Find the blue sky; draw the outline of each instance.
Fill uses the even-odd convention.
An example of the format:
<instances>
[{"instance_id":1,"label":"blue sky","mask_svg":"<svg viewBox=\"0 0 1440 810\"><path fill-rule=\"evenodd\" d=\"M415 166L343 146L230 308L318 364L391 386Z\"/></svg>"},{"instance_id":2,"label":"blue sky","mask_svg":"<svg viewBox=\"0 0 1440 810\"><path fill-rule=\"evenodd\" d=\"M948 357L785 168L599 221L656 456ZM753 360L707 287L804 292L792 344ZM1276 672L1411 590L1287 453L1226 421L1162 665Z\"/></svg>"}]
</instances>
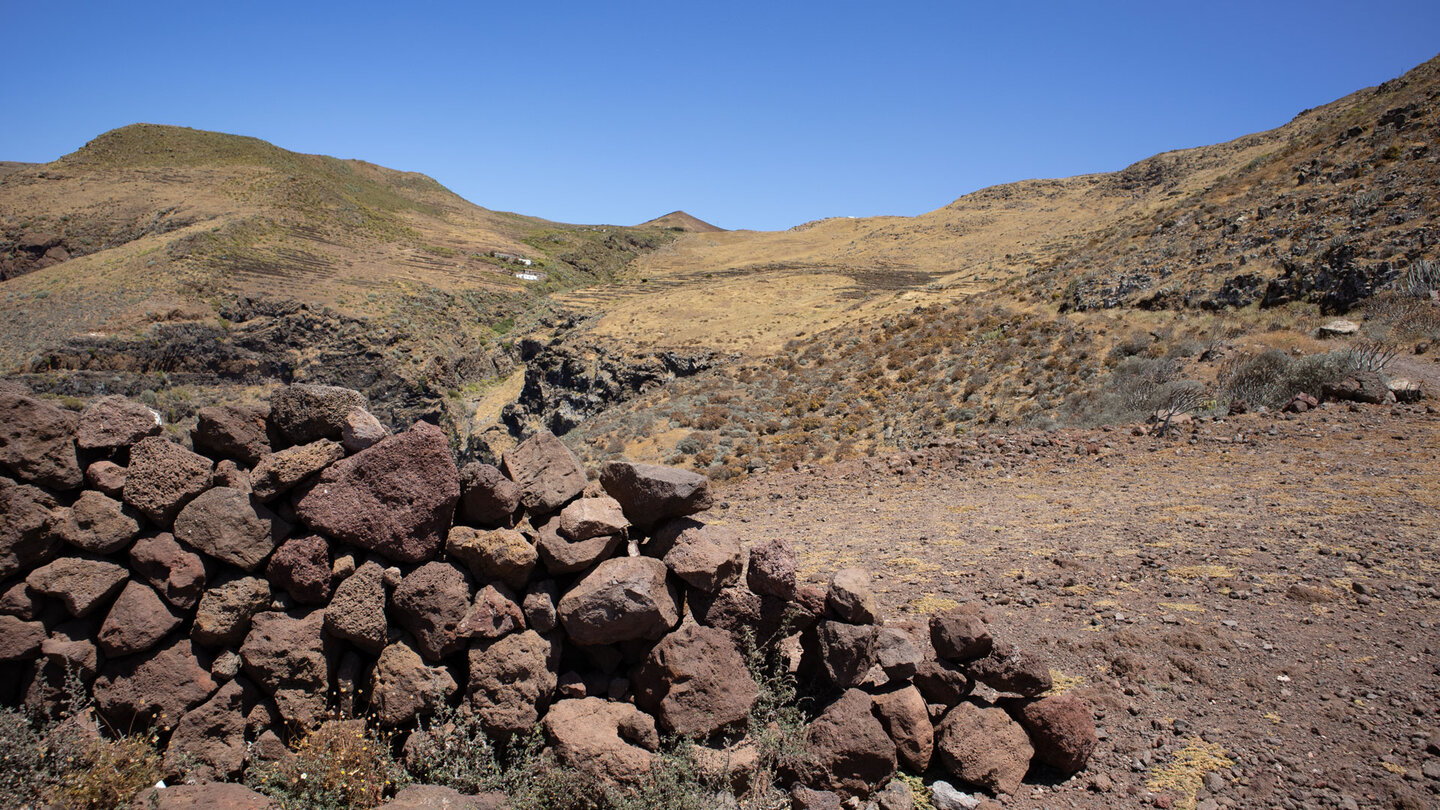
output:
<instances>
[{"instance_id":1,"label":"blue sky","mask_svg":"<svg viewBox=\"0 0 1440 810\"><path fill-rule=\"evenodd\" d=\"M1007 181L1115 170L1160 151L1217 142L1283 124L1300 111L1391 78L1440 53L1440 4L1434 0L1345 2L895 2L560 2L140 3L0 0L0 26L8 33L0 55L0 160L48 161L75 149L100 132L140 120L258 136L288 149L357 158L430 175L477 204L572 222L631 224L680 208L723 227L779 229L820 217L923 213L977 188Z\"/></svg>"}]
</instances>

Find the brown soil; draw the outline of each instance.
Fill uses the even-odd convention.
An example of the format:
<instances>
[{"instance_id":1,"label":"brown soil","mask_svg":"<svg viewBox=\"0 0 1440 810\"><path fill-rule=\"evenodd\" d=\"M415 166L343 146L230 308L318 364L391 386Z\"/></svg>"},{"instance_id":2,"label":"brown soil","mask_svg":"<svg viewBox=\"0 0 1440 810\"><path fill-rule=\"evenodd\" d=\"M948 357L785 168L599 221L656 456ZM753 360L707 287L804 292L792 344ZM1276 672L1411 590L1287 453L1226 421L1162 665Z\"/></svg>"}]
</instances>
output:
<instances>
[{"instance_id":1,"label":"brown soil","mask_svg":"<svg viewBox=\"0 0 1440 810\"><path fill-rule=\"evenodd\" d=\"M1440 416L1427 406L1329 406L1303 415L1253 414L1197 424L1164 441L1119 429L985 437L900 455L762 474L723 490L722 516L750 539L783 537L797 546L805 570L818 578L850 564L872 569L881 600L890 612L933 612L963 601L983 605L997 633L1051 660L1059 683L1091 700L1104 736L1088 770L1064 783L1028 782L1011 804L1016 807L1219 806L1254 807L1433 806L1440 801L1440 632Z\"/></svg>"}]
</instances>

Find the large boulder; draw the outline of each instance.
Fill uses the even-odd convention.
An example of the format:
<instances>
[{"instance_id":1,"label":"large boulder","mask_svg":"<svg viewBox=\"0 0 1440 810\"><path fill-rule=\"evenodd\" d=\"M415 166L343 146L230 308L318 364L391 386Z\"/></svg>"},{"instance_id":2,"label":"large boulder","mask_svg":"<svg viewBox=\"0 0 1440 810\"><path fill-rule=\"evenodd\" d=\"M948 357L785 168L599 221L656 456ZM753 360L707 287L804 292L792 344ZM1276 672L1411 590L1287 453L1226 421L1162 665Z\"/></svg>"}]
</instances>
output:
<instances>
[{"instance_id":1,"label":"large boulder","mask_svg":"<svg viewBox=\"0 0 1440 810\"><path fill-rule=\"evenodd\" d=\"M446 553L461 561L480 580L499 579L515 590L524 588L538 561L538 554L534 545L521 533L513 529L479 530L464 526L454 526L449 532L446 543Z\"/></svg>"},{"instance_id":2,"label":"large boulder","mask_svg":"<svg viewBox=\"0 0 1440 810\"><path fill-rule=\"evenodd\" d=\"M829 614L836 619L853 624L877 624L879 620L878 607L871 586L871 579L868 571L860 568L846 568L838 571L832 576L826 596L826 607Z\"/></svg>"},{"instance_id":3,"label":"large boulder","mask_svg":"<svg viewBox=\"0 0 1440 810\"><path fill-rule=\"evenodd\" d=\"M731 586L713 594L700 590L690 590L687 595L687 605L698 623L726 631L738 641L748 635L751 642L761 647L768 647L787 629L788 604L772 596L760 596L744 586Z\"/></svg>"},{"instance_id":4,"label":"large boulder","mask_svg":"<svg viewBox=\"0 0 1440 810\"><path fill-rule=\"evenodd\" d=\"M241 577L207 589L201 598L191 629L191 635L198 643L208 646L234 646L240 644L249 632L252 618L270 605L272 599L270 586L265 580L254 577Z\"/></svg>"},{"instance_id":5,"label":"large boulder","mask_svg":"<svg viewBox=\"0 0 1440 810\"><path fill-rule=\"evenodd\" d=\"M168 528L184 506L211 486L213 466L211 461L161 437L148 437L136 443L131 449L130 462L127 468L123 498L126 503L137 509L161 529Z\"/></svg>"},{"instance_id":6,"label":"large boulder","mask_svg":"<svg viewBox=\"0 0 1440 810\"><path fill-rule=\"evenodd\" d=\"M262 408L235 406L215 406L200 409L197 415L197 425L191 432L192 444L196 450L217 457L233 459L252 467L273 450L266 420L269 410Z\"/></svg>"},{"instance_id":7,"label":"large boulder","mask_svg":"<svg viewBox=\"0 0 1440 810\"><path fill-rule=\"evenodd\" d=\"M95 490L114 498L122 498L126 468L108 460L103 459L94 462L86 468L85 477L86 485Z\"/></svg>"},{"instance_id":8,"label":"large boulder","mask_svg":"<svg viewBox=\"0 0 1440 810\"><path fill-rule=\"evenodd\" d=\"M877 628L873 625L854 625L837 621L822 621L818 627L818 636L821 658L826 674L837 687L844 689L858 686L864 679L874 662L874 650Z\"/></svg>"},{"instance_id":9,"label":"large boulder","mask_svg":"<svg viewBox=\"0 0 1440 810\"><path fill-rule=\"evenodd\" d=\"M467 639L459 632L471 606L471 580L464 571L449 563L435 561L424 565L404 577L392 595L393 619L414 636L417 648L429 661L438 661L464 648Z\"/></svg>"},{"instance_id":10,"label":"large boulder","mask_svg":"<svg viewBox=\"0 0 1440 810\"><path fill-rule=\"evenodd\" d=\"M930 637L937 656L958 663L962 663L987 656L993 647L993 640L984 622L979 615L973 612L956 609L930 617Z\"/></svg>"},{"instance_id":11,"label":"large boulder","mask_svg":"<svg viewBox=\"0 0 1440 810\"><path fill-rule=\"evenodd\" d=\"M332 589L332 567L329 554L329 543L323 538L313 534L288 540L275 550L266 567L266 576L274 588L286 591L297 603L323 605L330 600Z\"/></svg>"},{"instance_id":12,"label":"large boulder","mask_svg":"<svg viewBox=\"0 0 1440 810\"><path fill-rule=\"evenodd\" d=\"M981 707L971 702L961 702L948 712L936 730L936 750L945 769L955 777L995 792L1014 795L1029 768L1034 751L1023 728L1009 717L1003 709Z\"/></svg>"},{"instance_id":13,"label":"large boulder","mask_svg":"<svg viewBox=\"0 0 1440 810\"><path fill-rule=\"evenodd\" d=\"M156 645L182 621L150 586L131 579L112 605L96 637L100 649L107 657L116 658L150 649Z\"/></svg>"},{"instance_id":14,"label":"large boulder","mask_svg":"<svg viewBox=\"0 0 1440 810\"><path fill-rule=\"evenodd\" d=\"M73 617L84 617L103 605L123 587L129 575L125 567L106 560L75 557L63 557L31 572L26 578L26 584L35 591L59 599Z\"/></svg>"},{"instance_id":15,"label":"large boulder","mask_svg":"<svg viewBox=\"0 0 1440 810\"><path fill-rule=\"evenodd\" d=\"M668 568L677 576L691 586L709 593L715 593L738 582L743 568L742 544L739 533L731 527L706 524L687 518L678 518L667 522L658 529L651 541L658 551L663 549L662 556Z\"/></svg>"},{"instance_id":16,"label":"large boulder","mask_svg":"<svg viewBox=\"0 0 1440 810\"><path fill-rule=\"evenodd\" d=\"M1018 701L1007 708L1012 716L1025 729L1034 748L1036 760L1068 776L1084 769L1098 741L1092 710L1084 701L1069 692L1033 700Z\"/></svg>"},{"instance_id":17,"label":"large boulder","mask_svg":"<svg viewBox=\"0 0 1440 810\"><path fill-rule=\"evenodd\" d=\"M586 480L584 469L571 451L550 432L543 431L535 434L502 455L502 466L506 474L519 487L521 502L532 514L552 513L584 491Z\"/></svg>"},{"instance_id":18,"label":"large boulder","mask_svg":"<svg viewBox=\"0 0 1440 810\"><path fill-rule=\"evenodd\" d=\"M345 451L342 445L333 441L323 439L308 444L291 447L263 456L249 473L253 497L262 502L268 502L295 487L333 463L345 457Z\"/></svg>"},{"instance_id":19,"label":"large boulder","mask_svg":"<svg viewBox=\"0 0 1440 810\"><path fill-rule=\"evenodd\" d=\"M244 765L247 751L243 700L246 682L238 678L221 686L209 700L186 713L178 722L166 748L163 765L167 778L178 781L188 777L201 781L238 780Z\"/></svg>"},{"instance_id":20,"label":"large boulder","mask_svg":"<svg viewBox=\"0 0 1440 810\"><path fill-rule=\"evenodd\" d=\"M785 601L790 601L796 598L798 587L796 553L785 540L776 538L753 545L750 550L748 567L746 575L748 587L758 594L772 596Z\"/></svg>"},{"instance_id":21,"label":"large boulder","mask_svg":"<svg viewBox=\"0 0 1440 810\"><path fill-rule=\"evenodd\" d=\"M560 622L571 639L582 645L598 645L643 639L658 640L678 624L680 617L678 597L667 579L667 569L663 562L647 557L622 557L604 561L561 598L558 608Z\"/></svg>"},{"instance_id":22,"label":"large boulder","mask_svg":"<svg viewBox=\"0 0 1440 810\"><path fill-rule=\"evenodd\" d=\"M325 714L333 666L337 651L334 641L323 632L324 610L317 609L312 611L263 612L256 615L240 649L244 670L264 692L272 697L282 718L296 728L312 728Z\"/></svg>"},{"instance_id":23,"label":"large boulder","mask_svg":"<svg viewBox=\"0 0 1440 810\"><path fill-rule=\"evenodd\" d=\"M559 576L583 571L614 553L622 538L618 535L604 535L581 541L571 541L559 532L560 518L556 516L539 527L535 544L539 559L550 574Z\"/></svg>"},{"instance_id":24,"label":"large boulder","mask_svg":"<svg viewBox=\"0 0 1440 810\"><path fill-rule=\"evenodd\" d=\"M533 727L550 702L558 682L554 665L559 656L552 643L531 630L506 636L492 642L475 642L469 649L469 693L471 705L485 730L492 735L506 736L527 731Z\"/></svg>"},{"instance_id":25,"label":"large boulder","mask_svg":"<svg viewBox=\"0 0 1440 810\"><path fill-rule=\"evenodd\" d=\"M321 439L340 440L350 409L368 409L368 400L358 391L326 385L295 384L277 390L271 395L269 422L291 444L306 444Z\"/></svg>"},{"instance_id":26,"label":"large boulder","mask_svg":"<svg viewBox=\"0 0 1440 810\"><path fill-rule=\"evenodd\" d=\"M630 525L617 502L611 497L601 496L582 498L574 501L564 507L560 514L560 533L572 541L582 541L596 537L611 535L625 535Z\"/></svg>"},{"instance_id":27,"label":"large boulder","mask_svg":"<svg viewBox=\"0 0 1440 810\"><path fill-rule=\"evenodd\" d=\"M0 389L0 465L21 481L57 491L79 488L84 482L83 471L79 464L75 443L77 418L74 414L32 397Z\"/></svg>"},{"instance_id":28,"label":"large boulder","mask_svg":"<svg viewBox=\"0 0 1440 810\"><path fill-rule=\"evenodd\" d=\"M471 607L461 624L457 634L468 639L496 639L525 628L525 615L518 596L503 583L495 582L480 589Z\"/></svg>"},{"instance_id":29,"label":"large boulder","mask_svg":"<svg viewBox=\"0 0 1440 810\"><path fill-rule=\"evenodd\" d=\"M296 512L307 525L329 537L367 549L400 563L414 564L434 558L441 549L459 496L459 477L443 430L422 421L405 432L390 437L325 469L313 487L296 505Z\"/></svg>"},{"instance_id":30,"label":"large boulder","mask_svg":"<svg viewBox=\"0 0 1440 810\"><path fill-rule=\"evenodd\" d=\"M257 569L290 533L293 527L264 506L254 502L246 492L229 487L217 487L202 493L187 505L174 519L174 535L188 545L214 558L249 571Z\"/></svg>"},{"instance_id":31,"label":"large boulder","mask_svg":"<svg viewBox=\"0 0 1440 810\"><path fill-rule=\"evenodd\" d=\"M325 613L325 626L327 631L336 637L350 642L366 653L377 656L382 650L387 638L387 624L385 611L386 595L383 582L384 571L378 563L371 561L363 565L338 585Z\"/></svg>"},{"instance_id":32,"label":"large boulder","mask_svg":"<svg viewBox=\"0 0 1440 810\"><path fill-rule=\"evenodd\" d=\"M380 654L375 666L371 681L371 706L380 724L389 729L414 723L416 718L433 714L456 692L458 684L444 666L428 666L412 648L402 641L386 646Z\"/></svg>"},{"instance_id":33,"label":"large boulder","mask_svg":"<svg viewBox=\"0 0 1440 810\"><path fill-rule=\"evenodd\" d=\"M1379 373L1367 370L1355 370L1336 382L1322 384L1321 400L1350 401L1371 404L1380 404L1386 402L1390 395L1389 388Z\"/></svg>"},{"instance_id":34,"label":"large boulder","mask_svg":"<svg viewBox=\"0 0 1440 810\"><path fill-rule=\"evenodd\" d=\"M206 700L218 687L201 659L201 653L188 639L180 638L159 650L112 660L106 663L95 683L93 693L97 707L115 729L139 729L158 719L165 726L173 725L188 711Z\"/></svg>"},{"instance_id":35,"label":"large boulder","mask_svg":"<svg viewBox=\"0 0 1440 810\"><path fill-rule=\"evenodd\" d=\"M810 760L801 766L800 780L812 788L835 791L850 796L865 797L887 783L897 770L896 747L873 712L871 696L857 689L848 689L807 728L805 738L812 755Z\"/></svg>"},{"instance_id":36,"label":"large boulder","mask_svg":"<svg viewBox=\"0 0 1440 810\"><path fill-rule=\"evenodd\" d=\"M691 515L709 509L713 503L708 476L674 467L619 461L606 462L601 472L600 482L608 494L620 503L625 515L636 528L647 531L669 519Z\"/></svg>"},{"instance_id":37,"label":"large boulder","mask_svg":"<svg viewBox=\"0 0 1440 810\"><path fill-rule=\"evenodd\" d=\"M923 773L928 769L934 746L934 728L930 719L925 699L914 685L910 685L898 690L873 696L874 712L895 745L900 764L913 773Z\"/></svg>"},{"instance_id":38,"label":"large boulder","mask_svg":"<svg viewBox=\"0 0 1440 810\"><path fill-rule=\"evenodd\" d=\"M1012 693L1027 697L1033 697L1049 690L1053 686L1050 670L1044 662L1013 644L996 644L984 658L974 660L965 665L970 674L977 680L1000 692Z\"/></svg>"},{"instance_id":39,"label":"large boulder","mask_svg":"<svg viewBox=\"0 0 1440 810\"><path fill-rule=\"evenodd\" d=\"M160 435L163 421L158 413L142 404L129 400L122 396L108 396L95 401L83 411L79 419L76 442L81 449L89 450L110 451L131 446L142 438Z\"/></svg>"},{"instance_id":40,"label":"large boulder","mask_svg":"<svg viewBox=\"0 0 1440 810\"><path fill-rule=\"evenodd\" d=\"M198 604L205 587L206 577L203 561L199 554L185 549L167 532L137 539L129 550L130 566L134 573L149 583L171 606L187 612Z\"/></svg>"},{"instance_id":41,"label":"large boulder","mask_svg":"<svg viewBox=\"0 0 1440 810\"><path fill-rule=\"evenodd\" d=\"M635 675L635 703L655 716L663 729L688 738L707 738L720 730L743 723L758 699L758 688L732 638L726 631L687 623L657 643Z\"/></svg>"},{"instance_id":42,"label":"large boulder","mask_svg":"<svg viewBox=\"0 0 1440 810\"><path fill-rule=\"evenodd\" d=\"M912 681L924 697L927 703L942 705L948 707L955 705L973 692L974 682L965 672L943 662L928 659L919 665Z\"/></svg>"},{"instance_id":43,"label":"large boulder","mask_svg":"<svg viewBox=\"0 0 1440 810\"><path fill-rule=\"evenodd\" d=\"M40 656L42 644L47 640L47 632L43 623L36 621L29 621L10 615L0 614L0 663L12 663L32 660Z\"/></svg>"},{"instance_id":44,"label":"large boulder","mask_svg":"<svg viewBox=\"0 0 1440 810\"><path fill-rule=\"evenodd\" d=\"M123 550L140 533L140 526L136 515L121 503L97 491L85 490L69 510L61 510L55 528L58 535L73 546L93 554L111 554Z\"/></svg>"},{"instance_id":45,"label":"large boulder","mask_svg":"<svg viewBox=\"0 0 1440 810\"><path fill-rule=\"evenodd\" d=\"M508 478L495 466L473 461L460 470L461 494L458 511L460 519L478 526L494 527L508 524L520 505L521 497L520 487Z\"/></svg>"},{"instance_id":46,"label":"large boulder","mask_svg":"<svg viewBox=\"0 0 1440 810\"><path fill-rule=\"evenodd\" d=\"M900 628L887 625L878 629L873 650L875 663L881 667L890 681L899 682L908 682L916 673L919 666L925 659L920 646L909 634Z\"/></svg>"},{"instance_id":47,"label":"large boulder","mask_svg":"<svg viewBox=\"0 0 1440 810\"><path fill-rule=\"evenodd\" d=\"M0 580L4 580L53 560L63 544L52 530L63 514L54 498L40 488L13 483L9 478L0 477Z\"/></svg>"},{"instance_id":48,"label":"large boulder","mask_svg":"<svg viewBox=\"0 0 1440 810\"><path fill-rule=\"evenodd\" d=\"M561 764L582 771L599 782L626 786L639 786L649 778L660 742L653 718L629 704L612 702L593 697L558 701L545 715L543 727Z\"/></svg>"}]
</instances>

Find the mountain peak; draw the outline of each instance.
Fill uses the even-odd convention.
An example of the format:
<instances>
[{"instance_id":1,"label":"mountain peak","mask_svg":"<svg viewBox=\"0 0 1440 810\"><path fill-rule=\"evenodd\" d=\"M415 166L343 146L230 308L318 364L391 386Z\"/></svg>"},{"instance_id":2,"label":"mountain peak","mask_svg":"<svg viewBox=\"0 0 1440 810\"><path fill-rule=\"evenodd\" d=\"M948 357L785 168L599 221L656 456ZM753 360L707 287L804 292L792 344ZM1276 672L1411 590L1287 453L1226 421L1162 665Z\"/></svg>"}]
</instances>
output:
<instances>
[{"instance_id":1,"label":"mountain peak","mask_svg":"<svg viewBox=\"0 0 1440 810\"><path fill-rule=\"evenodd\" d=\"M639 227L656 227L676 229L691 232L721 232L725 230L697 218L682 210L678 210L643 223Z\"/></svg>"}]
</instances>

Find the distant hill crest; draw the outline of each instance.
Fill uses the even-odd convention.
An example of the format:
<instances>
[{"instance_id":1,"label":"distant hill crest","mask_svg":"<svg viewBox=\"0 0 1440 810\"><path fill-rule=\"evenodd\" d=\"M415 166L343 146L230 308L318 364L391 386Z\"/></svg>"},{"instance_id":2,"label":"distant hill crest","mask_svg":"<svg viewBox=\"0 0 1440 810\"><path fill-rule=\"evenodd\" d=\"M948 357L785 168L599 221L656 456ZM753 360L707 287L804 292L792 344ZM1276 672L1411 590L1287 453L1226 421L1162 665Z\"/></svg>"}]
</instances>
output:
<instances>
[{"instance_id":1,"label":"distant hill crest","mask_svg":"<svg viewBox=\"0 0 1440 810\"><path fill-rule=\"evenodd\" d=\"M689 232L705 233L722 232L726 230L699 219L682 210L678 210L643 223L636 227L655 227L677 229Z\"/></svg>"}]
</instances>

